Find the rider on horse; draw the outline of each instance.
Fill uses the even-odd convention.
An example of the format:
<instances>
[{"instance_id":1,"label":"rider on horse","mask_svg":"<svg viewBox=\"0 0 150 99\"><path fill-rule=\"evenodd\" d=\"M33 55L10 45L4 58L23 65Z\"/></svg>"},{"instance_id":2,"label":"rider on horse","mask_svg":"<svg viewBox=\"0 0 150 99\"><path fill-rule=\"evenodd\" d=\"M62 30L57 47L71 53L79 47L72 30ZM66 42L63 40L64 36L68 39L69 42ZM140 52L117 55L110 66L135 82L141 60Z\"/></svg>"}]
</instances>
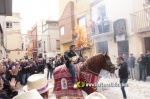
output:
<instances>
[{"instance_id":1,"label":"rider on horse","mask_svg":"<svg viewBox=\"0 0 150 99\"><path fill-rule=\"evenodd\" d=\"M73 59L72 58L78 55L75 53L75 45L71 45L69 48L69 50L64 53L64 57L66 61L66 63L65 63L71 74L73 86L75 89L77 86L75 83L75 74L76 76L75 71L75 67L73 61Z\"/></svg>"}]
</instances>

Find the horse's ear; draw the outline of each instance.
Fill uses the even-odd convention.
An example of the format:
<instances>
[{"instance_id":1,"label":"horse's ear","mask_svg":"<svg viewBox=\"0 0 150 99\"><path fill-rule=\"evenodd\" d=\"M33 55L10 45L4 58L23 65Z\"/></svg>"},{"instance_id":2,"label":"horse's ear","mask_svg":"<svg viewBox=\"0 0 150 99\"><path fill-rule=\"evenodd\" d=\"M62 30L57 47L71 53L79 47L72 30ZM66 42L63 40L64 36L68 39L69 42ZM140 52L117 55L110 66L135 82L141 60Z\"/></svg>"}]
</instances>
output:
<instances>
[{"instance_id":1,"label":"horse's ear","mask_svg":"<svg viewBox=\"0 0 150 99\"><path fill-rule=\"evenodd\" d=\"M109 54L108 53L107 50L105 55Z\"/></svg>"},{"instance_id":2,"label":"horse's ear","mask_svg":"<svg viewBox=\"0 0 150 99\"><path fill-rule=\"evenodd\" d=\"M104 57L106 54L105 52L102 53Z\"/></svg>"}]
</instances>

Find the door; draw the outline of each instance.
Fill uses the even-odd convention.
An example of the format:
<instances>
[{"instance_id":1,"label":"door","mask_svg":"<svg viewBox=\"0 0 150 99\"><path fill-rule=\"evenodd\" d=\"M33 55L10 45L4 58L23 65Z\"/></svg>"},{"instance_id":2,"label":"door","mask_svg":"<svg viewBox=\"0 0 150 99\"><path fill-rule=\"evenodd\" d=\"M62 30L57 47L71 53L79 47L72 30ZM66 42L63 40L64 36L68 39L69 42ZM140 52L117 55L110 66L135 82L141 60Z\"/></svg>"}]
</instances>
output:
<instances>
[{"instance_id":1,"label":"door","mask_svg":"<svg viewBox=\"0 0 150 99\"><path fill-rule=\"evenodd\" d=\"M145 51L146 53L149 49L150 51L150 37L147 37L143 40L145 40ZM150 72L149 70L148 72L149 69L148 68L150 68L148 65L147 68L145 69L147 69L147 73Z\"/></svg>"},{"instance_id":2,"label":"door","mask_svg":"<svg viewBox=\"0 0 150 99\"><path fill-rule=\"evenodd\" d=\"M145 40L145 51L146 53L149 49L150 51L150 37L146 37Z\"/></svg>"}]
</instances>

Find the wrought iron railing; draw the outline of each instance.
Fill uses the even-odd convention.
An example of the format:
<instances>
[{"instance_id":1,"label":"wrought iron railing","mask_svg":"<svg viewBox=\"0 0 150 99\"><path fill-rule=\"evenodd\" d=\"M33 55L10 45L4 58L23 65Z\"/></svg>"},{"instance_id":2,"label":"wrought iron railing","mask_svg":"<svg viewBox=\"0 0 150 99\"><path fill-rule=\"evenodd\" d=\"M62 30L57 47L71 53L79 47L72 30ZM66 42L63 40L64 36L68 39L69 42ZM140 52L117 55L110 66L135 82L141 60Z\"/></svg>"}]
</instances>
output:
<instances>
[{"instance_id":1,"label":"wrought iron railing","mask_svg":"<svg viewBox=\"0 0 150 99\"><path fill-rule=\"evenodd\" d=\"M148 8L143 10L142 10L131 14L131 27L133 32L140 32L149 31L150 29L150 8ZM149 15L148 13L149 11Z\"/></svg>"}]
</instances>

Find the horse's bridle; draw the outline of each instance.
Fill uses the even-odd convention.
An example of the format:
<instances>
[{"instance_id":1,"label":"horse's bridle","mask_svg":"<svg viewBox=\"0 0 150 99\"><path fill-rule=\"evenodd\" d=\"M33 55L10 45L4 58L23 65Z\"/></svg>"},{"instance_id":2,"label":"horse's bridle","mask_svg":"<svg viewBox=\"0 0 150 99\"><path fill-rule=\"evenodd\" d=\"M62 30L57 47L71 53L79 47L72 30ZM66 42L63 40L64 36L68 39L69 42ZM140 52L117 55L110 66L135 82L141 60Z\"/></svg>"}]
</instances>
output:
<instances>
[{"instance_id":1,"label":"horse's bridle","mask_svg":"<svg viewBox=\"0 0 150 99\"><path fill-rule=\"evenodd\" d=\"M87 68L89 67L86 67L87 65L86 61L84 64L86 65L83 65L87 70L96 75L99 75L99 73L94 72ZM110 69L113 64L109 61L107 60L105 56L104 57L104 58L108 66L110 66ZM109 73L109 72L108 71L108 73Z\"/></svg>"},{"instance_id":2,"label":"horse's bridle","mask_svg":"<svg viewBox=\"0 0 150 99\"><path fill-rule=\"evenodd\" d=\"M84 64L86 65L83 65L87 70L96 75L99 75L99 73L94 72L87 68L89 67L86 67L87 65L86 61Z\"/></svg>"}]
</instances>

